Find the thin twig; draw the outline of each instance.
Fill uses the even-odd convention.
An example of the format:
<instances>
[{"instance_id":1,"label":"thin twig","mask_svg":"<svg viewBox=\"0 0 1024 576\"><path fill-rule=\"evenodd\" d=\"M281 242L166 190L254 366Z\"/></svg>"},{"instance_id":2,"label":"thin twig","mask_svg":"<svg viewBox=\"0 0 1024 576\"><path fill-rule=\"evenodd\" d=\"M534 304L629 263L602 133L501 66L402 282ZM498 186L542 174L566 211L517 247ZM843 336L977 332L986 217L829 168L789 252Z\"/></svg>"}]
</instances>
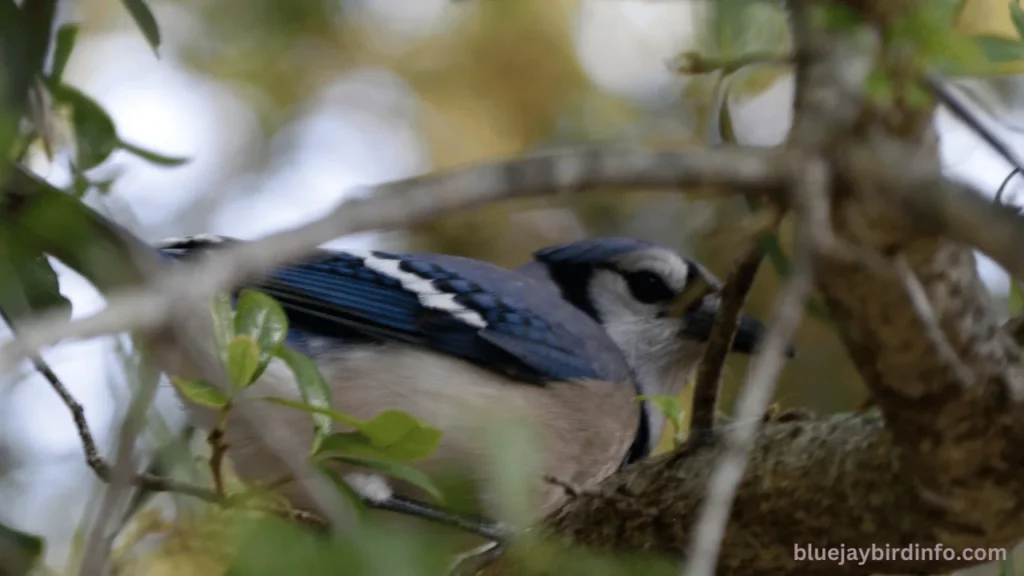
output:
<instances>
[{"instance_id":1,"label":"thin twig","mask_svg":"<svg viewBox=\"0 0 1024 576\"><path fill-rule=\"evenodd\" d=\"M89 531L79 572L80 576L93 576L107 573L110 552L116 535L110 532L110 525L115 515L120 508L137 474L135 458L136 441L144 428L146 418L155 396L159 374L151 369L148 363L147 354L143 353L139 367L138 389L132 399L120 430L116 460L111 470L99 511Z\"/></svg>"},{"instance_id":2,"label":"thin twig","mask_svg":"<svg viewBox=\"0 0 1024 576\"><path fill-rule=\"evenodd\" d=\"M1011 148L997 137L960 99L957 95L946 86L943 78L933 71L925 72L920 82L944 105L959 119L966 124L1013 167L1015 174L1024 171L1024 167Z\"/></svg>"},{"instance_id":3,"label":"thin twig","mask_svg":"<svg viewBox=\"0 0 1024 576\"><path fill-rule=\"evenodd\" d=\"M223 460L228 447L224 440L228 414L232 404L229 402L219 410L217 420L215 425L208 435L207 440L211 450L211 454L209 460L209 465L216 493L224 498L225 493L223 475Z\"/></svg>"},{"instance_id":4,"label":"thin twig","mask_svg":"<svg viewBox=\"0 0 1024 576\"><path fill-rule=\"evenodd\" d=\"M730 274L722 290L720 305L708 339L707 347L697 373L692 405L691 426L690 436L708 433L714 429L721 375L738 329L741 312L744 302L751 288L763 258L763 253L756 244L752 250L745 255Z\"/></svg>"},{"instance_id":5,"label":"thin twig","mask_svg":"<svg viewBox=\"0 0 1024 576\"><path fill-rule=\"evenodd\" d=\"M735 409L735 424L729 428L725 437L726 445L710 476L704 504L692 535L684 573L690 576L713 576L718 555L736 491L747 467L749 455L785 361L786 351L801 321L812 286L812 260L814 251L811 214L819 213L826 201L828 172L821 163L810 163L796 184L797 190L793 195L798 202L794 208L799 219L791 274L777 303L772 322L761 348L751 363Z\"/></svg>"},{"instance_id":6,"label":"thin twig","mask_svg":"<svg viewBox=\"0 0 1024 576\"><path fill-rule=\"evenodd\" d=\"M447 172L433 173L366 189L369 194L344 203L325 217L297 228L210 254L152 278L146 285L109 295L107 308L93 316L71 321L56 315L47 315L27 324L18 338L0 347L0 371L10 369L16 361L58 342L127 331L152 331L166 325L182 310L190 310L242 280L308 254L320 244L345 235L368 230L403 227L454 211L501 199L534 196L553 192L615 187L675 188L702 185L765 193L778 188L789 176L791 163L780 161L783 151L741 148L679 152L626 149L594 149L565 151L473 166Z\"/></svg>"},{"instance_id":7,"label":"thin twig","mask_svg":"<svg viewBox=\"0 0 1024 576\"><path fill-rule=\"evenodd\" d=\"M967 388L972 386L975 380L973 372L960 360L941 327L930 301L926 291L903 255L899 254L894 258L892 263L917 315L924 325L925 335L947 365L954 373L957 379L963 387Z\"/></svg>"},{"instance_id":8,"label":"thin twig","mask_svg":"<svg viewBox=\"0 0 1024 576\"><path fill-rule=\"evenodd\" d=\"M734 58L719 58L703 55L697 52L685 52L671 62L670 66L675 72L683 74L704 74L719 71L726 75L731 74L742 68L752 65L768 65L781 66L790 65L793 61L791 55L785 53L771 52L757 52L745 54Z\"/></svg>"}]
</instances>

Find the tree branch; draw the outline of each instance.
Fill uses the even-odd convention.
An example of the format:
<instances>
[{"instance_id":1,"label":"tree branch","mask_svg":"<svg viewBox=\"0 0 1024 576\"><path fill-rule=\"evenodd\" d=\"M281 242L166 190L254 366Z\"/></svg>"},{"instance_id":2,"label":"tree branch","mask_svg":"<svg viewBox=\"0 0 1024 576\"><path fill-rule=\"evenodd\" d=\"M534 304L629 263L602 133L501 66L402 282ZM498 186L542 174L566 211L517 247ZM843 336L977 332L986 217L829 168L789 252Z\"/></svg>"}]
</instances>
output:
<instances>
[{"instance_id":1,"label":"tree branch","mask_svg":"<svg viewBox=\"0 0 1024 576\"><path fill-rule=\"evenodd\" d=\"M426 220L442 214L496 200L594 188L627 187L674 188L693 186L725 186L746 191L770 191L788 176L789 164L780 160L779 152L751 149L725 149L710 151L662 152L637 149L593 149L561 152L475 166L393 182L367 189L373 195L349 201L319 220L288 231L212 253L195 263L156 275L148 285L110 295L108 308L90 317L70 322L59 316L45 317L26 325L19 338L0 347L0 370L9 369L13 363L43 348L64 340L86 338L123 331L156 330L184 308L190 308L248 277L309 254L318 245L343 235L374 229L401 227ZM15 218L24 205L14 197L0 202L0 217Z\"/></svg>"}]
</instances>

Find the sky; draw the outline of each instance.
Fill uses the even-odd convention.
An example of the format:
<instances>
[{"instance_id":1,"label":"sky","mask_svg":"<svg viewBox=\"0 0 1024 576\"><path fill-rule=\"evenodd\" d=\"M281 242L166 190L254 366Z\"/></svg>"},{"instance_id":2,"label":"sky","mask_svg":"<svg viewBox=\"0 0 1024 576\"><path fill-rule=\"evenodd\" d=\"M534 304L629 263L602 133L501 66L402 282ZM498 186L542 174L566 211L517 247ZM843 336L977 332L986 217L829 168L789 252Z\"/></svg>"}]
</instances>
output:
<instances>
[{"instance_id":1,"label":"sky","mask_svg":"<svg viewBox=\"0 0 1024 576\"><path fill-rule=\"evenodd\" d=\"M111 112L121 136L133 143L165 153L191 157L190 163L170 171L120 154L109 162L124 172L103 208L150 240L186 231L170 230L172 221L200 199L189 193L210 188L242 166L259 131L256 115L235 88L187 70L177 58L173 41L163 49L159 62L131 26L106 34L81 38L65 77L95 98ZM430 169L430 153L416 127L422 110L415 92L399 77L384 68L353 69L311 98L293 124L273 139L268 179L238 182L221 191L230 198L207 217L210 232L250 239L317 218L346 198L354 187L412 176ZM0 521L66 543L83 508L81 493L94 483L85 466L77 436L67 411L40 377L26 368L18 377L0 381L0 467L14 471L0 480ZM670 91L677 94L683 81L664 64L691 38L694 26L687 3L583 0L578 15L575 35L580 64L593 83L610 93L639 101ZM115 398L124 398L125 383L116 370L114 338L65 344L46 352L45 357L82 404L101 445L108 445L111 422L116 421ZM460 16L450 0L357 0L354 16L396 45L422 35L444 33ZM940 112L937 121L942 140L942 156L948 173L992 195L1011 168L950 115ZM744 143L770 145L782 140L788 124L792 82L786 79L756 98L736 103L732 113L739 136ZM103 298L82 279L59 266L63 293L72 300L77 318L103 307ZM984 257L979 266L986 282L996 294L1007 291L1007 275ZM193 24L180 8L158 6L157 16L171 30L186 29ZM369 247L380 239L377 234L368 233L331 242L334 247ZM1023 137L995 125L994 129L1013 149L1024 145ZM166 388L161 403L172 423L181 419ZM59 185L69 176L56 170L43 174ZM50 561L59 561L64 548L51 546ZM242 200L239 190L254 185L257 191ZM188 33L164 35L187 43ZM1011 198L1021 186L1010 187Z\"/></svg>"}]
</instances>

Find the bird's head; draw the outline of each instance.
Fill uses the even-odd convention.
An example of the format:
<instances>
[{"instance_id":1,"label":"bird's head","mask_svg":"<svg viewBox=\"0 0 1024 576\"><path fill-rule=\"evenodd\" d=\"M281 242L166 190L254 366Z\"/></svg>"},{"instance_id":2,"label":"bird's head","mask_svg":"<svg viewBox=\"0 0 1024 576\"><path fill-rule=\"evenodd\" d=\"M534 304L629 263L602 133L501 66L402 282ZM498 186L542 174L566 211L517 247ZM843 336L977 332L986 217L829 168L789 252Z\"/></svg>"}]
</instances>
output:
<instances>
[{"instance_id":1,"label":"bird's head","mask_svg":"<svg viewBox=\"0 0 1024 576\"><path fill-rule=\"evenodd\" d=\"M699 263L663 246L630 238L596 238L549 247L535 252L535 261L519 269L530 277L554 281L563 297L599 322L623 353L645 394L677 394L689 379L700 361L720 304L720 282ZM766 330L761 322L743 314L731 351L748 354L756 349Z\"/></svg>"}]
</instances>

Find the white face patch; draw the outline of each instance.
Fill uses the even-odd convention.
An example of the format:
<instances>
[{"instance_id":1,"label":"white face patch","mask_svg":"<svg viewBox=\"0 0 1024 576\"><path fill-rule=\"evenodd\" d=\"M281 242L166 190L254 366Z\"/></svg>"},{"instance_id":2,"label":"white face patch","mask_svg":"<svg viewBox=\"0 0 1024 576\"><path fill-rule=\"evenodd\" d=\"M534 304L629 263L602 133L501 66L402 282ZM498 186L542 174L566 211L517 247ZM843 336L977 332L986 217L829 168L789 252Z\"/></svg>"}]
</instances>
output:
<instances>
[{"instance_id":1,"label":"white face patch","mask_svg":"<svg viewBox=\"0 0 1024 576\"><path fill-rule=\"evenodd\" d=\"M455 301L455 294L440 291L434 285L433 280L422 278L414 273L400 270L401 260L380 257L375 255L371 251L357 250L348 250L344 252L361 259L366 267L395 279L399 281L406 290L416 295L421 304L426 308L443 312L455 317L465 323L478 328L485 328L488 324L479 313L460 304Z\"/></svg>"}]
</instances>

